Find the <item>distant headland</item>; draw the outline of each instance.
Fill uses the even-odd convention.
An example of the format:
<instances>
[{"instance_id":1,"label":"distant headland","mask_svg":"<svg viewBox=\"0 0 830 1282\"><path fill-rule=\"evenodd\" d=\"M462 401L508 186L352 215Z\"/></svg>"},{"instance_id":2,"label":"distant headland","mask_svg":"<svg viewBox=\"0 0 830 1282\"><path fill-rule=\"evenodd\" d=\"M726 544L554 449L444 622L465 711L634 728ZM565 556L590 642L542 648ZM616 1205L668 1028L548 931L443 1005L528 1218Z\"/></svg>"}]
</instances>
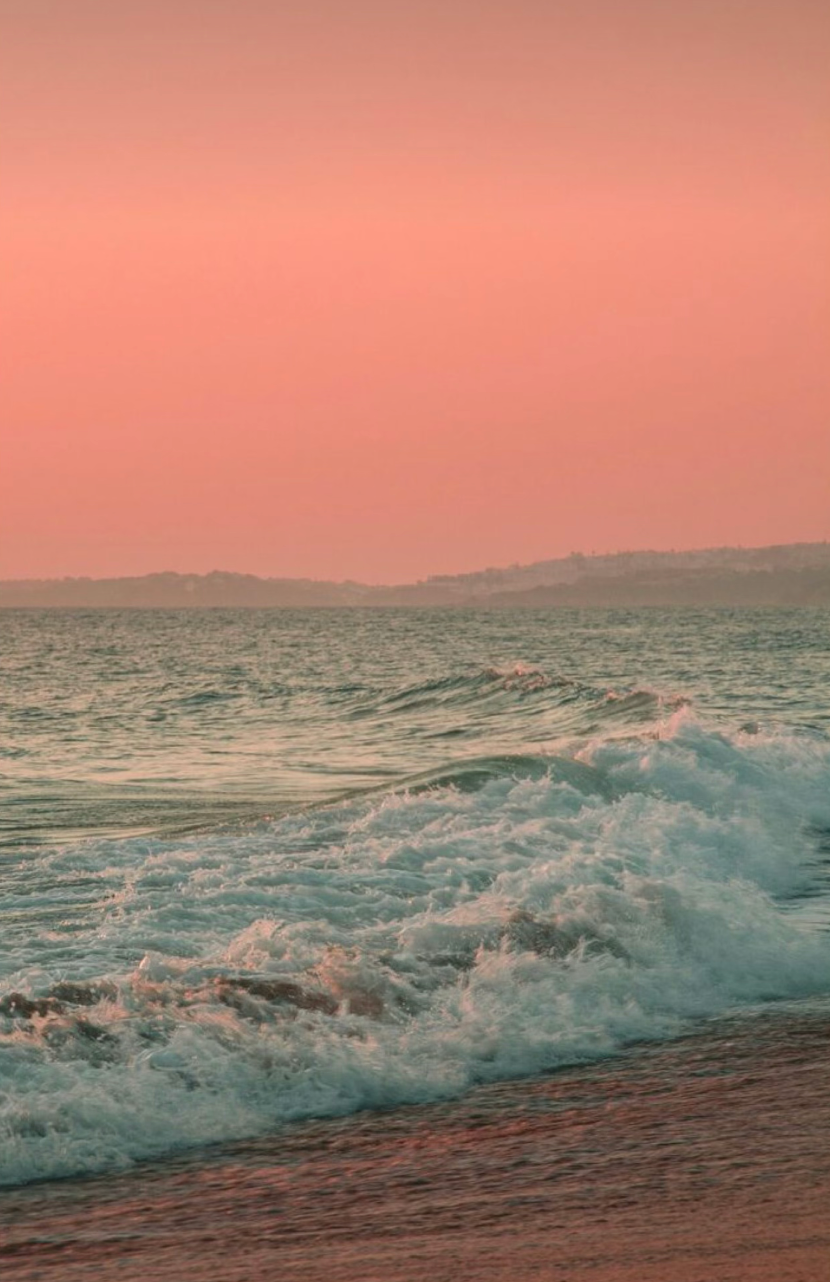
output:
<instances>
[{"instance_id":1,"label":"distant headland","mask_svg":"<svg viewBox=\"0 0 830 1282\"><path fill-rule=\"evenodd\" d=\"M571 554L567 557L450 576L443 575L400 586L374 586L358 583L263 577L223 571L200 574L164 572L135 577L96 579L0 580L0 608L166 608L287 608L376 607L537 608L717 606L830 606L830 542L747 548L724 547L690 551L633 551L602 555Z\"/></svg>"}]
</instances>

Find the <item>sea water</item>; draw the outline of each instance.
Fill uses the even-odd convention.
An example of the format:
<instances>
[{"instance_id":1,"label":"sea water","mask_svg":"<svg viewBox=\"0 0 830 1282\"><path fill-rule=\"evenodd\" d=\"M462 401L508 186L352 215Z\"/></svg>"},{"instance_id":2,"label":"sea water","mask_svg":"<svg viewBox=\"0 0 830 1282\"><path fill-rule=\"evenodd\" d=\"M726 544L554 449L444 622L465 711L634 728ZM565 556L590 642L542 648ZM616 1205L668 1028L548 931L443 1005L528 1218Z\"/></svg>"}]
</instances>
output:
<instances>
[{"instance_id":1,"label":"sea water","mask_svg":"<svg viewBox=\"0 0 830 1282\"><path fill-rule=\"evenodd\" d=\"M272 1134L287 1122L457 1097L474 1086L611 1057L633 1042L672 1039L707 1018L830 994L830 611L453 611L2 612L0 625L0 1183L109 1171L218 1141Z\"/></svg>"}]
</instances>

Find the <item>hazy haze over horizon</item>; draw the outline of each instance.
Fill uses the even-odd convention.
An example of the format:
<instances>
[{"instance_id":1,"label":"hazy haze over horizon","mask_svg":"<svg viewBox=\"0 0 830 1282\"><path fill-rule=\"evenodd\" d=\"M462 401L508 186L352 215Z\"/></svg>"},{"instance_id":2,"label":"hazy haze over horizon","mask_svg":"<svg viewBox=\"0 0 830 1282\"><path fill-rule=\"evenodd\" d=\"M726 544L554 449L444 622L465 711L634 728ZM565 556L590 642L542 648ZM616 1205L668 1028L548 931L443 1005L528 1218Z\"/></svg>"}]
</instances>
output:
<instances>
[{"instance_id":1,"label":"hazy haze over horizon","mask_svg":"<svg viewBox=\"0 0 830 1282\"><path fill-rule=\"evenodd\" d=\"M683 8L646 1L449 0L412 7L369 0L312 0L299 11L257 0L203 2L0 0L0 103L7 126L2 233L4 385L0 434L0 578L103 577L224 568L265 576L393 583L594 551L770 545L830 539L830 275L827 140L830 10L818 0L707 0Z\"/></svg>"},{"instance_id":2,"label":"hazy haze over horizon","mask_svg":"<svg viewBox=\"0 0 830 1282\"><path fill-rule=\"evenodd\" d=\"M651 559L668 566L709 565L713 570L720 566L731 568L780 563L794 570L801 566L830 565L830 540L749 546L739 545L701 548L630 548L584 552L575 550L565 555L541 558L532 562L480 566L455 572L427 573L409 582L409 586L443 579L461 581L492 575L507 577L546 567L563 567L571 563L587 568L606 566L613 572L618 561L620 572L647 565ZM56 582L81 579L96 582L172 576L180 578L207 578L213 575L244 578L254 577L263 580L318 582L322 584L369 587L408 586L403 580L396 584L371 583L353 578L329 579L282 575L257 574L244 568L216 564L207 570L178 569L162 566L134 575L103 575L7 576L0 581L7 584L30 582Z\"/></svg>"}]
</instances>

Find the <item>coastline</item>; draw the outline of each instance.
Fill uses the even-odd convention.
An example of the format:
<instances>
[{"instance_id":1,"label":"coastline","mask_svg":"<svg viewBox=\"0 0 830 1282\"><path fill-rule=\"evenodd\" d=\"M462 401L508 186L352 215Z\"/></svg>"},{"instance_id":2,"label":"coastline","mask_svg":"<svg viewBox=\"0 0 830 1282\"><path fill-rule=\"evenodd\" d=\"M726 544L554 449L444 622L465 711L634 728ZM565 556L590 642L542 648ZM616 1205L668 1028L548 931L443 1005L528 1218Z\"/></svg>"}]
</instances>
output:
<instances>
[{"instance_id":1,"label":"coastline","mask_svg":"<svg viewBox=\"0 0 830 1282\"><path fill-rule=\"evenodd\" d=\"M172 1277L203 1282L253 1282L273 1278L334 1282L472 1279L544 1279L589 1282L740 1282L817 1282L830 1259L830 1150L830 1092L825 1088L830 1009L812 1004L719 1021L677 1041L632 1048L619 1057L540 1078L479 1088L458 1101L295 1125L271 1137L104 1177L42 1184L4 1191L0 1204L0 1266L7 1282L70 1282L91 1277L139 1282Z\"/></svg>"}]
</instances>

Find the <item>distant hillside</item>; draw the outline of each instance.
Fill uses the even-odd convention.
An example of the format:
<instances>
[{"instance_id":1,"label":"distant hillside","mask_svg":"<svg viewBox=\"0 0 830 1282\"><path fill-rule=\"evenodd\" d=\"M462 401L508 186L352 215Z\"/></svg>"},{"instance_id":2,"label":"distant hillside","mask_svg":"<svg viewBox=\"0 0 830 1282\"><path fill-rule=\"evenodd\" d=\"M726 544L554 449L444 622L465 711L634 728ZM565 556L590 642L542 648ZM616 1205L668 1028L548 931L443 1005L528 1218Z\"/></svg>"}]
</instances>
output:
<instances>
[{"instance_id":1,"label":"distant hillside","mask_svg":"<svg viewBox=\"0 0 830 1282\"><path fill-rule=\"evenodd\" d=\"M251 575L215 571L206 575L165 573L111 579L67 578L56 580L0 581L0 607L127 608L281 607L296 608L362 604L372 590L357 584L344 584L288 579L266 579Z\"/></svg>"},{"instance_id":2,"label":"distant hillside","mask_svg":"<svg viewBox=\"0 0 830 1282\"><path fill-rule=\"evenodd\" d=\"M304 608L369 606L511 608L679 606L785 606L830 605L830 543L817 543L754 548L722 548L685 552L627 552L596 556L578 555L526 565L489 569L457 576L436 576L414 584L386 587L309 580L268 578L218 571L205 575L162 573L124 579L0 580L0 608Z\"/></svg>"}]
</instances>

